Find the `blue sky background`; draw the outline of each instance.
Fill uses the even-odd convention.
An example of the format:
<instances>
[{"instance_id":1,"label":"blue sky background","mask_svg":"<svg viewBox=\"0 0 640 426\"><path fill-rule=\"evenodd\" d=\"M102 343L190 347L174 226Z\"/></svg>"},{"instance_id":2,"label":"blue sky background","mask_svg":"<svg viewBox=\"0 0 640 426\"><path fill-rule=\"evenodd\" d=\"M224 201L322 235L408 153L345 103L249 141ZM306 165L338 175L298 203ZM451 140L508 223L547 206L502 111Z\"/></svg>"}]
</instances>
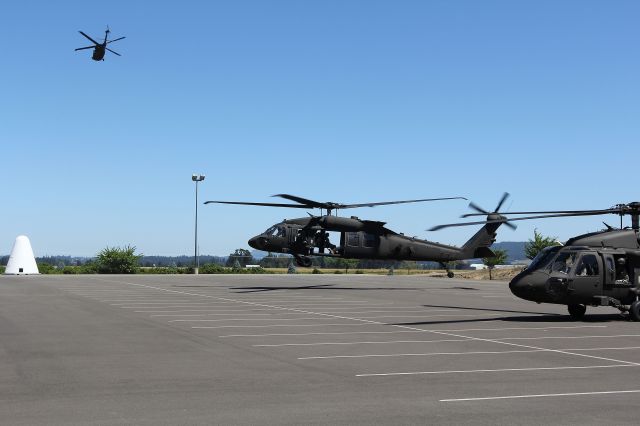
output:
<instances>
[{"instance_id":1,"label":"blue sky background","mask_svg":"<svg viewBox=\"0 0 640 426\"><path fill-rule=\"evenodd\" d=\"M106 246L132 244L145 254L189 254L193 252L194 190L191 173L207 175L200 188L200 199L271 201L269 195L285 192L319 200L351 203L462 195L491 210L505 190L512 194L507 209L596 209L639 199L637 166L640 129L640 1L241 1L111 1L107 3L29 1L4 3L0 17L0 177L2 184L2 208L0 212L0 253L8 253L17 234L28 234L37 254L93 255ZM280 219L299 216L304 211L245 207L200 205L200 253L225 255ZM385 222L394 230L447 243L462 244L477 227L425 232L432 225L454 221L468 210L464 200L357 210L348 213ZM527 240L535 229L562 239L601 228L601 219L616 225L617 216L521 222L516 232L501 228L497 241ZM74 48L88 45L78 30L100 38L108 23L113 37L127 36L111 46L124 56L108 55L103 63L90 60L91 50L74 52Z\"/></svg>"}]
</instances>

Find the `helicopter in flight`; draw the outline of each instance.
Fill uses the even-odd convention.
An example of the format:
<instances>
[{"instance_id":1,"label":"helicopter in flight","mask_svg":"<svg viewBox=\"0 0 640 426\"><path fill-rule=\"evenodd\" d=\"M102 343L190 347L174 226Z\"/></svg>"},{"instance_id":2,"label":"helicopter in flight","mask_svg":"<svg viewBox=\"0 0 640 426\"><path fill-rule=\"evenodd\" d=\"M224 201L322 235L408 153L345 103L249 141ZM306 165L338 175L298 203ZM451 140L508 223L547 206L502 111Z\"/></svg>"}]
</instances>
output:
<instances>
[{"instance_id":1,"label":"helicopter in flight","mask_svg":"<svg viewBox=\"0 0 640 426\"><path fill-rule=\"evenodd\" d=\"M308 267L312 264L311 256L321 256L354 259L364 259L426 261L438 261L446 270L449 277L453 277L453 273L448 267L446 262L465 259L495 256L489 247L495 240L497 228L504 223L503 218L498 211L508 196L506 192L493 213L487 212L487 223L461 247L450 246L397 233L385 227L385 222L360 219L356 216L346 217L339 217L333 213L339 210L374 206L446 200L467 199L463 197L453 197L353 204L345 204L330 202L320 202L288 194L273 195L297 203L295 204L224 201L206 201L205 204L213 203L306 209L320 209L320 216L309 215L309 217L284 220L270 227L262 233L251 238L248 243L252 248L263 251L287 253L293 255L298 265ZM336 245L330 242L328 232L340 232L340 242ZM515 227L508 223L508 227Z\"/></svg>"},{"instance_id":2,"label":"helicopter in flight","mask_svg":"<svg viewBox=\"0 0 640 426\"><path fill-rule=\"evenodd\" d=\"M533 215L508 219L504 216L498 219L487 220L485 225L544 218L587 216L613 214L620 215L621 224L619 229L605 223L606 229L573 237L563 245L544 248L534 259L529 266L510 281L509 287L514 296L539 303L550 303L567 305L570 316L574 319L581 319L585 314L587 306L610 306L629 313L630 319L640 322L640 202L632 202L627 204L619 204L607 209L591 210L509 212L502 215ZM430 230L436 230L448 227L474 225L482 222L465 222L437 226ZM631 227L622 227L622 216L631 216ZM486 213L481 212L463 215L463 217L475 216Z\"/></svg>"},{"instance_id":3,"label":"helicopter in flight","mask_svg":"<svg viewBox=\"0 0 640 426\"><path fill-rule=\"evenodd\" d=\"M126 38L127 37L122 37L112 40L108 40L108 36L110 32L109 26L106 28L104 40L102 43L99 43L82 31L79 31L79 33L91 41L95 45L78 48L74 49L76 51L88 49L93 49L92 59L95 61L104 61L104 57L107 50L117 55L118 56L122 56L108 47L109 44Z\"/></svg>"}]
</instances>

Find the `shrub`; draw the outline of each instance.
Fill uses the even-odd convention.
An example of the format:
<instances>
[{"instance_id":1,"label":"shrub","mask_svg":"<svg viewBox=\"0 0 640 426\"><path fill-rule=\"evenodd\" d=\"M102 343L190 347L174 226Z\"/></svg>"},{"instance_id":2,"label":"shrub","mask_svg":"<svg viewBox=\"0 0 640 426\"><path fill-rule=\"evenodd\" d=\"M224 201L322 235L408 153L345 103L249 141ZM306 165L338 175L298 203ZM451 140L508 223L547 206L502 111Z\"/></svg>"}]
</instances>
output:
<instances>
[{"instance_id":1,"label":"shrub","mask_svg":"<svg viewBox=\"0 0 640 426\"><path fill-rule=\"evenodd\" d=\"M135 246L127 246L125 247L107 247L99 253L96 260L98 273L107 274L135 274L139 269L139 261L142 256L141 254L135 254Z\"/></svg>"},{"instance_id":2,"label":"shrub","mask_svg":"<svg viewBox=\"0 0 640 426\"><path fill-rule=\"evenodd\" d=\"M356 269L355 274L362 274L365 273L361 270L357 270Z\"/></svg>"},{"instance_id":3,"label":"shrub","mask_svg":"<svg viewBox=\"0 0 640 426\"><path fill-rule=\"evenodd\" d=\"M63 273L51 264L45 263L44 262L37 265L38 266L38 270L40 274L58 274Z\"/></svg>"},{"instance_id":4,"label":"shrub","mask_svg":"<svg viewBox=\"0 0 640 426\"><path fill-rule=\"evenodd\" d=\"M321 272L318 268L314 268L312 271L312 274L322 274L322 270Z\"/></svg>"},{"instance_id":5,"label":"shrub","mask_svg":"<svg viewBox=\"0 0 640 426\"><path fill-rule=\"evenodd\" d=\"M226 268L223 267L217 264L215 264L210 263L204 265L199 268L199 273L202 274L217 274L226 273Z\"/></svg>"},{"instance_id":6,"label":"shrub","mask_svg":"<svg viewBox=\"0 0 640 426\"><path fill-rule=\"evenodd\" d=\"M336 270L335 269L334 274L343 274L342 270Z\"/></svg>"}]
</instances>

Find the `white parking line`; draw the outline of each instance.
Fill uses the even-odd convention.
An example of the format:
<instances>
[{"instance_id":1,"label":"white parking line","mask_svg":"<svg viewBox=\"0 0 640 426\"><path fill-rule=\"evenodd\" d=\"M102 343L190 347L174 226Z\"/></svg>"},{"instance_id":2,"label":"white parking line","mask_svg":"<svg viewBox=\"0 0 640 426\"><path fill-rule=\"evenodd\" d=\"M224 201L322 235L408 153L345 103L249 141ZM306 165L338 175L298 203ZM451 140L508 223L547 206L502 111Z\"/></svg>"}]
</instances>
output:
<instances>
[{"instance_id":1,"label":"white parking line","mask_svg":"<svg viewBox=\"0 0 640 426\"><path fill-rule=\"evenodd\" d=\"M634 393L640 393L640 390L623 390L619 391L605 391L583 392L566 393L546 394L517 395L506 396L488 397L467 398L449 399L443 399L439 402L454 402L475 401L494 400L509 399L532 398L555 397L576 396L599 395L625 394Z\"/></svg>"},{"instance_id":2,"label":"white parking line","mask_svg":"<svg viewBox=\"0 0 640 426\"><path fill-rule=\"evenodd\" d=\"M194 326L190 328L197 329L207 329L230 328L260 328L283 327L319 327L338 326L353 327L370 326L373 324L365 324L359 323L361 324L297 324L293 325L289 324L265 325L254 326L250 325L241 325L219 326L214 326L210 327L206 326Z\"/></svg>"},{"instance_id":3,"label":"white parking line","mask_svg":"<svg viewBox=\"0 0 640 426\"><path fill-rule=\"evenodd\" d=\"M472 355L497 354L531 353L540 352L552 352L555 350L549 349L537 349L533 350L524 350L502 351L481 351L459 352L441 352L419 353L387 354L375 354L353 355L314 356L296 358L299 360L324 359L353 358L365 358L388 357L408 357L431 356L437 356ZM618 347L602 348L562 349L565 351L595 351L618 350L630 350L640 348L640 347Z\"/></svg>"},{"instance_id":4,"label":"white parking line","mask_svg":"<svg viewBox=\"0 0 640 426\"><path fill-rule=\"evenodd\" d=\"M370 358L393 357L407 357L430 356L440 356L463 355L510 354L519 353L547 352L550 350L544 349L524 350L502 351L484 351L462 352L443 352L421 353L388 354L378 354L356 355L344 355L322 356L299 357L298 360L336 359L345 358Z\"/></svg>"},{"instance_id":5,"label":"white parking line","mask_svg":"<svg viewBox=\"0 0 640 426\"><path fill-rule=\"evenodd\" d=\"M258 337L281 336L305 336L347 334L389 334L412 333L429 333L432 331L438 332L467 331L492 331L515 330L541 330L575 328L606 328L606 325L578 325L580 326L564 327L521 327L499 328L477 328L457 329L448 330L444 329L440 330L422 330L418 329L406 330L384 331L359 331L306 333L276 334L237 334L217 337ZM492 339L495 340L522 339L517 337L511 337L513 338ZM462 336L466 340L475 340L475 337ZM533 337L532 339L537 339L537 337Z\"/></svg>"},{"instance_id":6,"label":"white parking line","mask_svg":"<svg viewBox=\"0 0 640 426\"><path fill-rule=\"evenodd\" d=\"M388 334L411 333L429 333L433 331L443 333L457 331L455 332L466 331L491 331L514 330L543 330L559 328L590 328L594 327L599 328L605 328L608 326L577 326L573 327L529 327L507 328L497 329L485 328L449 330L423 330L419 329L401 330L390 331L368 332L328 332L306 333L300 334L296 333L288 334L253 334L233 335L217 336L221 338L232 337L258 337L281 336L297 336L324 335L339 335L362 334ZM459 336L464 338L464 340L478 340L474 337L464 336ZM506 339L492 339L495 340L508 340Z\"/></svg>"},{"instance_id":7,"label":"white parking line","mask_svg":"<svg viewBox=\"0 0 640 426\"><path fill-rule=\"evenodd\" d=\"M494 314L436 314L434 315L386 315L369 317L367 316L359 316L358 319L369 319L392 318L409 318L407 317L416 318L421 318L444 317L485 317L489 316L498 318L503 316L498 316Z\"/></svg>"},{"instance_id":8,"label":"white parking line","mask_svg":"<svg viewBox=\"0 0 640 426\"><path fill-rule=\"evenodd\" d=\"M378 342L374 341L350 342L326 342L304 343L295 343L273 344L254 344L253 347L275 347L298 346L312 346L335 345L358 345L381 344L415 343L432 343L455 342L463 342L472 340L467 338L468 339L451 339L429 340L409 340L387 341Z\"/></svg>"},{"instance_id":9,"label":"white parking line","mask_svg":"<svg viewBox=\"0 0 640 426\"><path fill-rule=\"evenodd\" d=\"M631 367L638 367L640 364L614 364L612 365L578 366L552 367L511 368L503 369L489 369L467 370L432 371L406 372L382 373L377 373L357 374L356 377L394 376L411 375L426 375L449 374L476 373L510 372L513 371L536 371L559 370L582 369L618 368Z\"/></svg>"},{"instance_id":10,"label":"white parking line","mask_svg":"<svg viewBox=\"0 0 640 426\"><path fill-rule=\"evenodd\" d=\"M609 338L632 337L640 337L640 334L626 334L624 335L600 335L578 336L552 336L530 337L523 337L501 338L496 338L496 340L533 340L556 339L579 339L602 338Z\"/></svg>"},{"instance_id":11,"label":"white parking line","mask_svg":"<svg viewBox=\"0 0 640 426\"><path fill-rule=\"evenodd\" d=\"M191 317L214 316L226 316L235 315L238 313L205 313L203 314L154 314L149 317ZM286 315L300 315L296 312L277 312L271 313L249 313L243 312L242 315L245 316L263 316Z\"/></svg>"},{"instance_id":12,"label":"white parking line","mask_svg":"<svg viewBox=\"0 0 640 426\"><path fill-rule=\"evenodd\" d=\"M284 321L307 320L327 320L326 318L310 317L303 317L299 318L270 318L266 319L246 318L237 318L215 319L180 319L170 320L167 322L217 322L240 321Z\"/></svg>"},{"instance_id":13,"label":"white parking line","mask_svg":"<svg viewBox=\"0 0 640 426\"><path fill-rule=\"evenodd\" d=\"M212 308L200 309L188 309L168 310L138 310L133 312L138 313L170 313L193 312L208 312L231 313L238 313L249 312L245 309L220 309L213 307ZM270 309L252 309L251 312L256 311L261 311L278 312L278 310ZM293 312L290 314L298 314L297 312Z\"/></svg>"}]
</instances>

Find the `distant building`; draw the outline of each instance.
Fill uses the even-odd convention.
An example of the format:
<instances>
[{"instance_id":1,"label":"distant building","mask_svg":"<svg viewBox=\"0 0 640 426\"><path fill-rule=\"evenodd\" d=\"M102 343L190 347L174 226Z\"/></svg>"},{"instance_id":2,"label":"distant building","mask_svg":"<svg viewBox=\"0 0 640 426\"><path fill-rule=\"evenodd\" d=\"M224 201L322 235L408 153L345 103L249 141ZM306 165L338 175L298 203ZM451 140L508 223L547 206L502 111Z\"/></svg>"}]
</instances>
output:
<instances>
[{"instance_id":1,"label":"distant building","mask_svg":"<svg viewBox=\"0 0 640 426\"><path fill-rule=\"evenodd\" d=\"M487 269L487 265L486 265L482 263L473 263L469 265L470 267L471 268L477 270Z\"/></svg>"}]
</instances>

